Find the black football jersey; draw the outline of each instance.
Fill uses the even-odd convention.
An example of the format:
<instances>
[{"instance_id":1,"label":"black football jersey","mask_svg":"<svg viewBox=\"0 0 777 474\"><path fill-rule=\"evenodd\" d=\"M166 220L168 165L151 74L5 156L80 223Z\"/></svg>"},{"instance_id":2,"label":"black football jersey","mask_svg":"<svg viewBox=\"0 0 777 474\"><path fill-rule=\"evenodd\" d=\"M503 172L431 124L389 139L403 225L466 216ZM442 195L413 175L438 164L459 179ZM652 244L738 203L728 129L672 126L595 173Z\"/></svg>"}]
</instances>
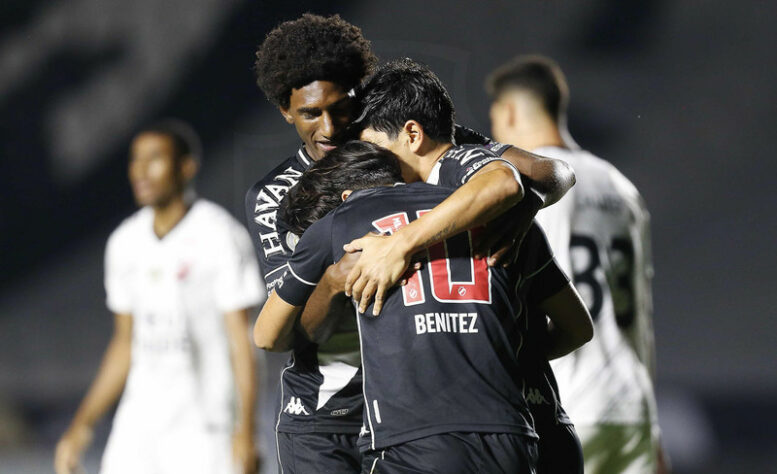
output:
<instances>
[{"instance_id":1,"label":"black football jersey","mask_svg":"<svg viewBox=\"0 0 777 474\"><path fill-rule=\"evenodd\" d=\"M365 434L372 450L438 433L455 431L512 433L535 436L529 409L523 395L523 385L518 354L527 325L517 284L527 278L519 267L489 268L484 259L474 260L471 255L472 239L477 237L476 230L465 232L429 248L423 255L423 268L412 275L405 286L390 290L380 316L371 317L371 308L357 317L362 351ZM340 207L310 227L302 237L289 264L289 271L276 291L281 298L293 305L303 305L327 267L342 256L344 244L371 231L390 233L416 219L444 200L454 190L450 188L414 183L354 192Z\"/></svg>"},{"instance_id":2,"label":"black football jersey","mask_svg":"<svg viewBox=\"0 0 777 474\"><path fill-rule=\"evenodd\" d=\"M275 423L279 432L293 432L358 433L362 425L362 384L357 330L354 322L337 328L337 338L325 344L319 345L311 343L298 334L290 359L282 371L280 379L280 405ZM274 291L288 269L288 261L291 256L298 237L288 231L284 223L278 219L278 207L290 188L296 185L303 172L312 165L313 161L302 146L294 156L288 158L252 187L245 198L247 225L252 238L268 293Z\"/></svg>"}]
</instances>

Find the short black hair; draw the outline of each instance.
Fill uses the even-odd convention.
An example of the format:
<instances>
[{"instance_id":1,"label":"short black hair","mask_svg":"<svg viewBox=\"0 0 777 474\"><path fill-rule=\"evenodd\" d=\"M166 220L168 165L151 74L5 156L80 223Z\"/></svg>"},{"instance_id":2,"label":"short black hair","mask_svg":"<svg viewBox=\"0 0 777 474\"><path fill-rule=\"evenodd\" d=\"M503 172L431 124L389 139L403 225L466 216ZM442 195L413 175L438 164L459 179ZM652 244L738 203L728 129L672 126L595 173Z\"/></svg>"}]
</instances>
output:
<instances>
[{"instance_id":1,"label":"short black hair","mask_svg":"<svg viewBox=\"0 0 777 474\"><path fill-rule=\"evenodd\" d=\"M546 113L558 121L565 114L569 99L569 92L566 80L562 71L558 64L550 58L538 55L525 55L516 57L493 71L486 80L486 90L493 100L498 100L502 94L511 90L522 90L531 93L540 100Z\"/></svg>"},{"instance_id":2,"label":"short black hair","mask_svg":"<svg viewBox=\"0 0 777 474\"><path fill-rule=\"evenodd\" d=\"M300 235L311 225L342 203L341 194L346 190L356 190L388 185L403 181L398 159L391 151L371 143L354 140L346 143L331 151L320 160L315 162L302 176L297 184L290 189L280 206L279 217L291 232Z\"/></svg>"},{"instance_id":3,"label":"short black hair","mask_svg":"<svg viewBox=\"0 0 777 474\"><path fill-rule=\"evenodd\" d=\"M307 13L298 19L282 23L270 32L256 52L255 68L258 84L270 102L284 109L288 108L292 89L297 89L317 80L330 81L342 86L346 92L350 90L371 73L377 63L377 59L370 49L370 43L364 37L360 29L344 20L338 14L326 17Z\"/></svg>"},{"instance_id":4,"label":"short black hair","mask_svg":"<svg viewBox=\"0 0 777 474\"><path fill-rule=\"evenodd\" d=\"M202 145L199 137L192 127L187 123L181 120L172 118L166 118L151 123L139 129L135 136L138 136L145 133L152 133L166 136L172 141L176 160L188 155L195 160L198 164L201 163L202 153Z\"/></svg>"},{"instance_id":5,"label":"short black hair","mask_svg":"<svg viewBox=\"0 0 777 474\"><path fill-rule=\"evenodd\" d=\"M407 58L389 62L379 68L356 92L356 96L360 113L354 124L356 128L371 128L385 133L393 140L408 120L415 120L422 126L425 134L437 141L452 142L454 125L454 108L453 103L446 89L438 77L427 67Z\"/></svg>"}]
</instances>

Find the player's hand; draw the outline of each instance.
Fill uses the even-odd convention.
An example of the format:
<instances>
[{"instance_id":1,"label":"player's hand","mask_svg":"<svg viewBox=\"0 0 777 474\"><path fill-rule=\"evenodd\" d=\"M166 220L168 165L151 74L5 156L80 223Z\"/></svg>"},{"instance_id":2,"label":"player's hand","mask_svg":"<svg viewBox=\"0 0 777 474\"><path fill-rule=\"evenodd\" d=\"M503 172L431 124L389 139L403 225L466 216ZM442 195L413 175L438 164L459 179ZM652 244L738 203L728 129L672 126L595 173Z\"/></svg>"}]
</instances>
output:
<instances>
[{"instance_id":1,"label":"player's hand","mask_svg":"<svg viewBox=\"0 0 777 474\"><path fill-rule=\"evenodd\" d=\"M236 472L243 474L257 474L260 466L260 458L256 449L253 435L249 433L236 432L232 438L232 453Z\"/></svg>"},{"instance_id":2,"label":"player's hand","mask_svg":"<svg viewBox=\"0 0 777 474\"><path fill-rule=\"evenodd\" d=\"M487 264L492 267L499 265L507 266L515 261L522 241L532 224L533 219L542 205L542 201L533 193L528 192L523 200L517 205L500 216L488 223L475 243L474 258L482 258L488 255Z\"/></svg>"},{"instance_id":3,"label":"player's hand","mask_svg":"<svg viewBox=\"0 0 777 474\"><path fill-rule=\"evenodd\" d=\"M346 252L340 260L335 264L329 267L325 275L328 279L328 283L333 287L338 289L338 292L344 291L346 281L349 274L358 260L359 260L360 253L357 252L351 253Z\"/></svg>"},{"instance_id":4,"label":"player's hand","mask_svg":"<svg viewBox=\"0 0 777 474\"><path fill-rule=\"evenodd\" d=\"M56 445L54 464L54 469L57 474L69 474L82 472L81 463L81 458L82 454L91 442L93 434L92 429L87 426L77 425L69 428Z\"/></svg>"},{"instance_id":5,"label":"player's hand","mask_svg":"<svg viewBox=\"0 0 777 474\"><path fill-rule=\"evenodd\" d=\"M344 246L346 253L361 251L359 258L347 277L345 285L345 292L347 296L351 296L358 304L359 312L364 313L374 297L373 315L377 316L381 311L386 292L398 282L408 268L410 262L411 254L406 245L394 236L385 236L369 233L363 237L355 240Z\"/></svg>"}]
</instances>

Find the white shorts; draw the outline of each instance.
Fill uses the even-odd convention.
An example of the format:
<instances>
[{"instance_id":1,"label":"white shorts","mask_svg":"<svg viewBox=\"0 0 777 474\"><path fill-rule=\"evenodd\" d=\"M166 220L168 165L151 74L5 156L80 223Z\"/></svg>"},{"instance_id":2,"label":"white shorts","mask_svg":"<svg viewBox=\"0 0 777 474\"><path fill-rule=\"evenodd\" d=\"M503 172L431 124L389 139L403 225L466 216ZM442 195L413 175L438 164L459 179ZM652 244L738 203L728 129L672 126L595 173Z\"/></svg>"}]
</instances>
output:
<instances>
[{"instance_id":1,"label":"white shorts","mask_svg":"<svg viewBox=\"0 0 777 474\"><path fill-rule=\"evenodd\" d=\"M655 474L656 470L657 443L649 423L635 425L619 424L603 424L593 425L575 425L579 437L582 445L585 469L585 474Z\"/></svg>"},{"instance_id":2,"label":"white shorts","mask_svg":"<svg viewBox=\"0 0 777 474\"><path fill-rule=\"evenodd\" d=\"M160 474L208 474L235 473L231 452L231 433L227 430L214 431L205 429L204 424L197 418L192 420L182 420L164 429L139 426L125 422L115 423L108 440L102 460L100 473L105 474L135 474L139 473Z\"/></svg>"}]
</instances>

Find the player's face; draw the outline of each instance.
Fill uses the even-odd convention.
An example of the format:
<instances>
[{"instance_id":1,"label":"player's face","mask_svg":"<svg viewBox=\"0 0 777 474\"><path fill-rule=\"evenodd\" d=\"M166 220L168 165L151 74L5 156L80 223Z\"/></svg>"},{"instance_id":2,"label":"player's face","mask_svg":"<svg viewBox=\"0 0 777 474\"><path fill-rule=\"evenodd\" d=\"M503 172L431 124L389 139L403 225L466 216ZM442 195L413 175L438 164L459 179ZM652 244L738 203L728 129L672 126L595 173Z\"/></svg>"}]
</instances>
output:
<instances>
[{"instance_id":1,"label":"player's face","mask_svg":"<svg viewBox=\"0 0 777 474\"><path fill-rule=\"evenodd\" d=\"M180 165L180 159L176 159L174 146L171 139L166 135L154 133L143 133L135 137L131 145L129 169L129 177L135 199L139 206L163 206L182 193L184 185Z\"/></svg>"},{"instance_id":2,"label":"player's face","mask_svg":"<svg viewBox=\"0 0 777 474\"><path fill-rule=\"evenodd\" d=\"M337 84L327 81L314 81L298 89L293 89L290 98L290 105L288 109L280 109L287 122L294 125L308 152L314 160L319 160L329 151L335 148L331 140L334 135L348 125L350 119L351 101L344 89Z\"/></svg>"}]
</instances>

